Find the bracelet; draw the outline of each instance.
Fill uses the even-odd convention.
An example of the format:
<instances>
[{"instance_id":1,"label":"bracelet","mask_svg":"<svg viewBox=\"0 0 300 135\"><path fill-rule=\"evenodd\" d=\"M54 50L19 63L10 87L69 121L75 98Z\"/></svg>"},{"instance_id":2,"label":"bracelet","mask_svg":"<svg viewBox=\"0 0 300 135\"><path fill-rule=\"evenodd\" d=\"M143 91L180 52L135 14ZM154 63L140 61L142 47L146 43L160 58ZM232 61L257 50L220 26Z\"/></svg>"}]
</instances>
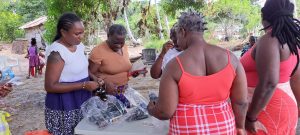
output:
<instances>
[{"instance_id":1,"label":"bracelet","mask_svg":"<svg viewBox=\"0 0 300 135\"><path fill-rule=\"evenodd\" d=\"M82 89L85 89L86 87L86 81L84 81L82 85Z\"/></svg>"},{"instance_id":2,"label":"bracelet","mask_svg":"<svg viewBox=\"0 0 300 135\"><path fill-rule=\"evenodd\" d=\"M246 114L246 120L252 123L258 121L258 119L257 118L253 119L249 118Z\"/></svg>"}]
</instances>

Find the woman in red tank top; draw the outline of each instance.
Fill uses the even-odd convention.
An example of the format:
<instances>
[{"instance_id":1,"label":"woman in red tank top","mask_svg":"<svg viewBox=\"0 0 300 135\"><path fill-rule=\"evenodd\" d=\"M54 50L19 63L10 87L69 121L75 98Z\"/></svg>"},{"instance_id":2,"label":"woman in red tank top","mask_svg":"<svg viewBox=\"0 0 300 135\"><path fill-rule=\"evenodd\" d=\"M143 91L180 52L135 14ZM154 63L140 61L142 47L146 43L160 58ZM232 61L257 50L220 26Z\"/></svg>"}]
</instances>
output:
<instances>
[{"instance_id":1,"label":"woman in red tank top","mask_svg":"<svg viewBox=\"0 0 300 135\"><path fill-rule=\"evenodd\" d=\"M293 18L294 6L289 0L268 0L262 9L262 23L266 32L258 41L255 46L242 57L241 61L245 69L248 83L249 100L250 104L246 119L246 127L248 134L265 135L263 134L274 135L296 135L296 127L298 119L297 110L297 100L300 101L300 70L298 69L299 58L298 51L300 44L299 21Z\"/></svg>"},{"instance_id":2,"label":"woman in red tank top","mask_svg":"<svg viewBox=\"0 0 300 135\"><path fill-rule=\"evenodd\" d=\"M228 135L245 134L244 126L247 107L247 94L246 79L244 70L238 59L231 52L213 45L206 43L203 37L204 27L205 23L201 14L193 11L183 12L178 21L178 27L176 31L178 45L184 51L177 57L169 62L162 76L160 84L158 101L149 103L148 108L149 113L155 117L162 120L170 120L169 131L169 135L202 135L207 134Z\"/></svg>"}]
</instances>

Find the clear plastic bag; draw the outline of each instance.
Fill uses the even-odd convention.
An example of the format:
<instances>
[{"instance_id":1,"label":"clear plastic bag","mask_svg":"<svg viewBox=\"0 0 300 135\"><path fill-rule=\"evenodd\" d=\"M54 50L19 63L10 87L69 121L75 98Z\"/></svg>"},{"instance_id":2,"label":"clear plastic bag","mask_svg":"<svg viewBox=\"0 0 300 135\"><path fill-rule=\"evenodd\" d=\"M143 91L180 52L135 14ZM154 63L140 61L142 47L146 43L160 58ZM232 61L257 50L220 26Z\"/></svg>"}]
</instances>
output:
<instances>
[{"instance_id":1,"label":"clear plastic bag","mask_svg":"<svg viewBox=\"0 0 300 135\"><path fill-rule=\"evenodd\" d=\"M126 119L125 119L127 122L139 120L144 119L149 117L149 114L147 110L147 105L149 101L143 97L140 93L130 87L128 87L124 94L124 96L128 99L130 103L132 108L131 108L129 112L126 116Z\"/></svg>"},{"instance_id":2,"label":"clear plastic bag","mask_svg":"<svg viewBox=\"0 0 300 135\"><path fill-rule=\"evenodd\" d=\"M147 109L147 105L149 101L143 97L140 93L133 89L129 87L128 87L124 94L126 98L130 103L131 108L127 109L127 107L119 100L114 96L108 95L107 96L107 100L105 101L101 100L100 98L96 96L91 98L84 103L81 107L81 111L82 111L84 117L88 119L91 122L95 124L100 128L104 128L110 125L115 124L119 124L125 122L129 122L144 119L149 117L149 115Z\"/></svg>"},{"instance_id":3,"label":"clear plastic bag","mask_svg":"<svg viewBox=\"0 0 300 135\"><path fill-rule=\"evenodd\" d=\"M118 119L120 119L123 115L127 113L126 108L122 103L113 96L108 95L107 97L107 101L103 101L98 97L96 96L91 98L82 104L81 109L83 116L87 118L90 122L94 123L100 127L98 128L105 128L105 127L114 123L117 123Z\"/></svg>"}]
</instances>

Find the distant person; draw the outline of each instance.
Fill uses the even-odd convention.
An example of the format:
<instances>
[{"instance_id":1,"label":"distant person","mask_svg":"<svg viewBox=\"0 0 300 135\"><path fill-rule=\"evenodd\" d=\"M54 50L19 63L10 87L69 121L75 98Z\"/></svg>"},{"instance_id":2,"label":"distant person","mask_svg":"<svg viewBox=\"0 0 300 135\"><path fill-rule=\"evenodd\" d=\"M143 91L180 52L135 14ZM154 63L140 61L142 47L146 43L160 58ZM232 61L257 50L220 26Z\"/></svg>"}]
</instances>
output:
<instances>
[{"instance_id":1,"label":"distant person","mask_svg":"<svg viewBox=\"0 0 300 135\"><path fill-rule=\"evenodd\" d=\"M150 71L151 75L152 78L157 79L161 77L162 73L162 72L165 68L168 62L175 57L181 53L181 50L178 48L176 36L176 32L175 30L177 26L175 23L170 32L170 37L171 41L166 42L163 46L162 50L160 54L153 65L152 66Z\"/></svg>"},{"instance_id":2,"label":"distant person","mask_svg":"<svg viewBox=\"0 0 300 135\"><path fill-rule=\"evenodd\" d=\"M205 29L205 22L202 15L194 11L182 12L178 20L178 26L176 30L177 43L180 49L185 50L169 62L162 76L159 88L159 94L158 101L154 102L149 102L148 109L150 115L162 120L170 120L169 131L169 135L189 134L193 135L198 134L233 135L237 134L240 135L245 135L245 119L247 108L247 87L245 73L243 68L237 57L229 51L214 45L208 44L203 37Z\"/></svg>"},{"instance_id":3,"label":"distant person","mask_svg":"<svg viewBox=\"0 0 300 135\"><path fill-rule=\"evenodd\" d=\"M88 99L92 96L92 92L101 86L102 84L95 81L89 81L88 66L88 61L84 53L84 45L80 42L84 35L84 28L83 24L81 20L76 14L72 13L66 13L59 17L56 31L56 35L54 39L52 44L47 48L46 53L47 60L45 76L45 89L47 92L45 102L45 121L46 127L52 135L74 135L74 129L78 123L82 120L83 116L80 110L80 106Z\"/></svg>"},{"instance_id":4,"label":"distant person","mask_svg":"<svg viewBox=\"0 0 300 135\"><path fill-rule=\"evenodd\" d=\"M27 79L31 78L29 77L31 76L35 77L37 76L37 72L39 64L38 52L37 43L35 38L32 38L31 40L31 44L27 51L27 56L25 57L29 59L29 66Z\"/></svg>"},{"instance_id":5,"label":"distant person","mask_svg":"<svg viewBox=\"0 0 300 135\"><path fill-rule=\"evenodd\" d=\"M229 42L229 37L227 36L225 36L224 41Z\"/></svg>"},{"instance_id":6,"label":"distant person","mask_svg":"<svg viewBox=\"0 0 300 135\"><path fill-rule=\"evenodd\" d=\"M300 80L299 57L300 35L299 29L300 27L300 21L293 17L294 11L294 5L288 0L267 0L264 6L261 10L262 23L265 34L261 36L258 42L240 59L245 69L248 83L248 88L250 103L247 113L246 122L245 126L249 134L262 135L268 134L269 135L295 135L298 118L298 111L300 100Z\"/></svg>"},{"instance_id":7,"label":"distant person","mask_svg":"<svg viewBox=\"0 0 300 135\"><path fill-rule=\"evenodd\" d=\"M46 63L45 56L41 51L38 56L39 58L39 62L38 71L39 75L42 75L43 71L43 69Z\"/></svg>"},{"instance_id":8,"label":"distant person","mask_svg":"<svg viewBox=\"0 0 300 135\"><path fill-rule=\"evenodd\" d=\"M254 36L250 36L249 39L249 43L248 43L244 46L242 50L241 57L252 47L253 47L253 46L256 42L257 38Z\"/></svg>"}]
</instances>

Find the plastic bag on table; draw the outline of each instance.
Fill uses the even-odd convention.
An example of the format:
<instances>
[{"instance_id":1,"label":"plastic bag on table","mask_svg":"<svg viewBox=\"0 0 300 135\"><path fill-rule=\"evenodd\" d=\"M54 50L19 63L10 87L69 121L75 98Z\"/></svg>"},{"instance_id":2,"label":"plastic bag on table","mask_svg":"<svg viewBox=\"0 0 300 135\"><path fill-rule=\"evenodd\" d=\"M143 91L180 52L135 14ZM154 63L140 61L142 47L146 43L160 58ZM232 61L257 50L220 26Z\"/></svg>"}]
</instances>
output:
<instances>
[{"instance_id":1,"label":"plastic bag on table","mask_svg":"<svg viewBox=\"0 0 300 135\"><path fill-rule=\"evenodd\" d=\"M149 117L149 115L147 109L147 105L149 101L143 97L140 93L130 87L128 87L124 94L124 96L128 99L130 103L133 107L126 115L126 119L125 119L127 122L139 120L144 119Z\"/></svg>"},{"instance_id":2,"label":"plastic bag on table","mask_svg":"<svg viewBox=\"0 0 300 135\"><path fill-rule=\"evenodd\" d=\"M90 122L94 123L100 127L98 128L105 128L105 127L118 122L118 119L128 112L124 109L127 108L118 100L113 96L107 95L107 101L103 101L98 97L96 96L91 98L82 104L81 109L82 112L84 117L86 117Z\"/></svg>"}]
</instances>

